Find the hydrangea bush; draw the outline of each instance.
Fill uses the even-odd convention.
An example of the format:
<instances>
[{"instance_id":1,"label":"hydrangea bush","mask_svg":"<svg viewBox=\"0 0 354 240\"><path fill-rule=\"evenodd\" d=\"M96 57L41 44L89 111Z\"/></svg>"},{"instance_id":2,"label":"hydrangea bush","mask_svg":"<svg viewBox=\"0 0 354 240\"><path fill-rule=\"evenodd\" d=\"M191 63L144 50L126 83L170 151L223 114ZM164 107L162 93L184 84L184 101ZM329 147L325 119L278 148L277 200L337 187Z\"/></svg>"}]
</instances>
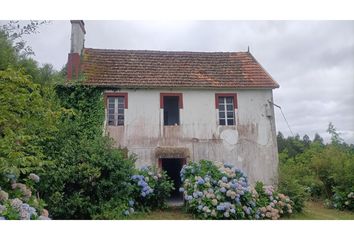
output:
<instances>
[{"instance_id":1,"label":"hydrangea bush","mask_svg":"<svg viewBox=\"0 0 354 240\"><path fill-rule=\"evenodd\" d=\"M128 202L127 207L123 212L126 217L136 211L148 211L156 209L162 209L166 207L167 200L170 196L171 192L174 188L172 182L164 171L159 172L156 168L150 167L144 167L138 170L136 174L131 177L131 183L133 190L131 198Z\"/></svg>"},{"instance_id":2,"label":"hydrangea bush","mask_svg":"<svg viewBox=\"0 0 354 240\"><path fill-rule=\"evenodd\" d=\"M334 194L331 200L327 200L325 203L326 206L330 208L333 208L341 210L349 210L353 211L354 209L354 193L353 191L349 192L345 191L342 191L336 188L334 188Z\"/></svg>"},{"instance_id":3,"label":"hydrangea bush","mask_svg":"<svg viewBox=\"0 0 354 240\"><path fill-rule=\"evenodd\" d=\"M249 185L246 175L240 170L230 165L212 162L207 160L202 160L198 162L192 162L182 168L181 173L181 177L183 185L180 190L183 194L187 211L193 213L197 218L204 219L277 219L284 215L292 213L293 202L286 196L275 191L273 187L269 186L265 186L259 181L254 188Z\"/></svg>"},{"instance_id":4,"label":"hydrangea bush","mask_svg":"<svg viewBox=\"0 0 354 240\"><path fill-rule=\"evenodd\" d=\"M39 176L33 173L31 173L26 180L26 184L16 182L15 175L7 175L5 178L8 180L2 182L7 182L9 186L4 186L0 187L0 220L37 220L35 219L44 220L50 220L48 211L44 207L44 202L36 197L36 191L34 187L40 180Z\"/></svg>"}]
</instances>

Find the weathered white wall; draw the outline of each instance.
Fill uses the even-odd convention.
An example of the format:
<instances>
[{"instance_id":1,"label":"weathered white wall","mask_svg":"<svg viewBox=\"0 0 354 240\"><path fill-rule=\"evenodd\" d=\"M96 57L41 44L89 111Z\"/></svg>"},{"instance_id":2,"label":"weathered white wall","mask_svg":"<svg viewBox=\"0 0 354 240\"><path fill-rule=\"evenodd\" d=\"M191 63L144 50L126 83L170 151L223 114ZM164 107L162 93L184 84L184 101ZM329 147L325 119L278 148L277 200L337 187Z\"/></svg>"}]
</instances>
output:
<instances>
[{"instance_id":1,"label":"weathered white wall","mask_svg":"<svg viewBox=\"0 0 354 240\"><path fill-rule=\"evenodd\" d=\"M170 91L162 90L120 90L128 93L128 107L125 111L125 126L106 126L107 133L116 141L117 146L124 146L138 155L137 166L157 165L157 160L154 154L155 147L162 146L187 147L190 151L190 161L197 161L201 159L210 159L232 164L240 168L246 172L251 182L261 180L269 184L276 183L277 179L278 156L277 151L274 112L273 106L269 105L268 100L272 100L272 90L182 90L174 89L171 93L183 93L183 107L180 111L180 126L163 126L163 111L160 107L160 92L168 92ZM237 93L238 107L236 111L236 126L218 126L218 111L215 107L215 93Z\"/></svg>"}]
</instances>

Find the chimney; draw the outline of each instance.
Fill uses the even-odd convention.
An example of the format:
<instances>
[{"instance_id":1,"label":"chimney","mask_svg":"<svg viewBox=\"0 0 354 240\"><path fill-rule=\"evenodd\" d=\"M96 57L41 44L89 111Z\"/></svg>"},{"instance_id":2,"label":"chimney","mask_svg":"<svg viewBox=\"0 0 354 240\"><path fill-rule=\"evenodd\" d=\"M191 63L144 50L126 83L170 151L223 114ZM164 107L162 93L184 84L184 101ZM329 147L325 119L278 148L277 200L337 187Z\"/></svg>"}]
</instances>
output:
<instances>
[{"instance_id":1,"label":"chimney","mask_svg":"<svg viewBox=\"0 0 354 240\"><path fill-rule=\"evenodd\" d=\"M80 68L81 56L83 52L84 47L85 35L86 33L83 20L71 20L71 43L70 52L68 56L67 71L67 78L68 80L78 78L79 76Z\"/></svg>"}]
</instances>

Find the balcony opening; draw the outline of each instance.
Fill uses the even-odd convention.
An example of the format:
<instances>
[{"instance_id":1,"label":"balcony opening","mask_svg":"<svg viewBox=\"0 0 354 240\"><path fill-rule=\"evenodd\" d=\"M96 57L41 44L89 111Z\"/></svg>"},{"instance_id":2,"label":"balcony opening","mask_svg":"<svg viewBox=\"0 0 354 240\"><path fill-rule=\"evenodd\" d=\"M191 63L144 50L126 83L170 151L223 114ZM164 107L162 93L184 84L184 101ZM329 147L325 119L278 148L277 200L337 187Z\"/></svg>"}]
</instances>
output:
<instances>
[{"instance_id":1,"label":"balcony opening","mask_svg":"<svg viewBox=\"0 0 354 240\"><path fill-rule=\"evenodd\" d=\"M179 96L164 96L163 99L163 106L164 112L163 110L164 118L164 124L165 126L178 125L180 124L179 117Z\"/></svg>"}]
</instances>

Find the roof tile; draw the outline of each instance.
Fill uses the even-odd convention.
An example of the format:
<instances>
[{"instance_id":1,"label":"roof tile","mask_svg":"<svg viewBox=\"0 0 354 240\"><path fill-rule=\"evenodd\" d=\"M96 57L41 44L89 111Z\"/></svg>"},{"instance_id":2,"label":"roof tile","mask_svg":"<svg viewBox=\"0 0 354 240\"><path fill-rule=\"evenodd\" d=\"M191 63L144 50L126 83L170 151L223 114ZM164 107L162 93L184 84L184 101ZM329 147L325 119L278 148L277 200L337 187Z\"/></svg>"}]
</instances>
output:
<instances>
[{"instance_id":1,"label":"roof tile","mask_svg":"<svg viewBox=\"0 0 354 240\"><path fill-rule=\"evenodd\" d=\"M279 86L249 52L188 52L166 51L128 50L113 50L85 48L82 63L82 69L86 78L85 83L91 85L116 87L125 88L168 88L172 87L189 88L277 88Z\"/></svg>"}]
</instances>

